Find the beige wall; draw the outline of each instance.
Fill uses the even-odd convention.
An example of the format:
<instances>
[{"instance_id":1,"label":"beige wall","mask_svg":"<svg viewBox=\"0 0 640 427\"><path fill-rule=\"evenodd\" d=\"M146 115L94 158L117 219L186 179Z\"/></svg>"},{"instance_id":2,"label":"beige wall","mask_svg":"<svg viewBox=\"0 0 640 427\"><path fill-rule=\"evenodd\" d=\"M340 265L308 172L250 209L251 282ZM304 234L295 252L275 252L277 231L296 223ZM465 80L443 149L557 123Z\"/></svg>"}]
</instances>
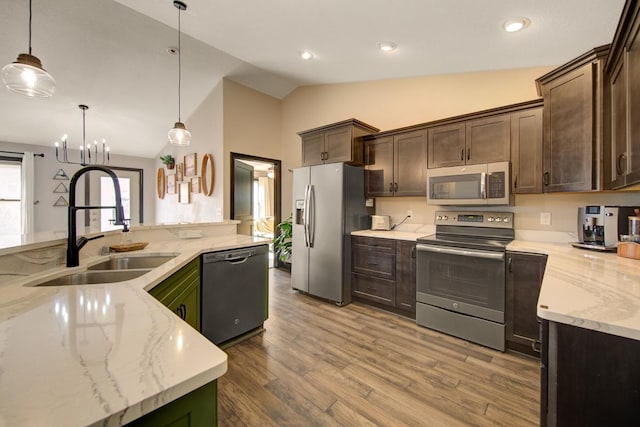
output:
<instances>
[{"instance_id":1,"label":"beige wall","mask_svg":"<svg viewBox=\"0 0 640 427\"><path fill-rule=\"evenodd\" d=\"M224 193L223 178L224 174L223 161L223 101L222 103L223 89L221 81L211 92L204 101L186 121L185 125L192 135L191 145L187 147L180 147L171 145L167 142L160 155L171 154L176 158L176 162L182 162L186 154L196 153L198 173L200 176L201 161L205 153L212 154L214 162L214 188L211 196L207 196L202 193L192 195L190 204L179 204L177 194L166 194L164 199L160 200L155 195L156 205L156 223L201 222L219 221L223 219L223 207ZM162 163L156 158L156 167L163 167ZM170 128L173 123L167 123L167 132ZM172 170L166 173L176 173Z\"/></svg>"},{"instance_id":2,"label":"beige wall","mask_svg":"<svg viewBox=\"0 0 640 427\"><path fill-rule=\"evenodd\" d=\"M224 217L229 219L230 209L230 153L237 153L277 160L282 158L281 131L281 101L277 99L226 79L222 82L224 86L224 161ZM289 188L285 191L291 192L291 186Z\"/></svg>"}]
</instances>

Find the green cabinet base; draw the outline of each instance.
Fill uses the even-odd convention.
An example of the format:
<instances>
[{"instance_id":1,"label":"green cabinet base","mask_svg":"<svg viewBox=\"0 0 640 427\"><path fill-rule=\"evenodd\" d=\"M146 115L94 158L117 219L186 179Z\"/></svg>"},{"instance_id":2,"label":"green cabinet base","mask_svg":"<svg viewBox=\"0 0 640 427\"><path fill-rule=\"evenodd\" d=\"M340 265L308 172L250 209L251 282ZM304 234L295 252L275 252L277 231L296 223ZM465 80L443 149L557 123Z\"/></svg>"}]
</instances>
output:
<instances>
[{"instance_id":1,"label":"green cabinet base","mask_svg":"<svg viewBox=\"0 0 640 427\"><path fill-rule=\"evenodd\" d=\"M127 427L206 427L217 426L217 379L183 396L128 424Z\"/></svg>"}]
</instances>

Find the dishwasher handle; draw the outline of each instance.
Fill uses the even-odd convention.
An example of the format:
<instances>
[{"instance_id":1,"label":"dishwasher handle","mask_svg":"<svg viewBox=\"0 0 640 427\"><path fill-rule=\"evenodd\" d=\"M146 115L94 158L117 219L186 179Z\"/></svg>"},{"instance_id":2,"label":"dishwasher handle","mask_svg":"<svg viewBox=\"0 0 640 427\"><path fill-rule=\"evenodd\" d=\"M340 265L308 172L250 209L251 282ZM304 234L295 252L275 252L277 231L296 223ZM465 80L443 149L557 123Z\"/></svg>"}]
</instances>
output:
<instances>
[{"instance_id":1,"label":"dishwasher handle","mask_svg":"<svg viewBox=\"0 0 640 427\"><path fill-rule=\"evenodd\" d=\"M234 264L240 264L245 262L252 256L256 255L256 250L246 250L242 251L224 252L203 254L203 263L222 262L228 262Z\"/></svg>"}]
</instances>

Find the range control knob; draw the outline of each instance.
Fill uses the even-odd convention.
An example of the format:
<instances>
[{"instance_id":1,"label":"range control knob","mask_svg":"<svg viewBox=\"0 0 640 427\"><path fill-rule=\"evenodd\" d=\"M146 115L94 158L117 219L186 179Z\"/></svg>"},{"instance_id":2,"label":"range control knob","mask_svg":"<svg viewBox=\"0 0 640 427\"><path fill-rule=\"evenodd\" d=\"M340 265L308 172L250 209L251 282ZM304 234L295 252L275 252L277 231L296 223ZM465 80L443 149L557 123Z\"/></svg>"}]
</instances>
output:
<instances>
[{"instance_id":1,"label":"range control knob","mask_svg":"<svg viewBox=\"0 0 640 427\"><path fill-rule=\"evenodd\" d=\"M442 216L442 219L446 221L447 219L448 221L448 216L444 215L446 216Z\"/></svg>"},{"instance_id":2,"label":"range control knob","mask_svg":"<svg viewBox=\"0 0 640 427\"><path fill-rule=\"evenodd\" d=\"M443 219L443 217L439 215L437 215L436 218L437 221L439 221Z\"/></svg>"},{"instance_id":3,"label":"range control knob","mask_svg":"<svg viewBox=\"0 0 640 427\"><path fill-rule=\"evenodd\" d=\"M494 218L492 217L488 217L487 220L489 222L493 222L494 220Z\"/></svg>"},{"instance_id":4,"label":"range control knob","mask_svg":"<svg viewBox=\"0 0 640 427\"><path fill-rule=\"evenodd\" d=\"M504 217L503 220L503 222L508 223L511 221L510 217Z\"/></svg>"},{"instance_id":5,"label":"range control knob","mask_svg":"<svg viewBox=\"0 0 640 427\"><path fill-rule=\"evenodd\" d=\"M452 305L452 306L454 309L458 309L459 308L459 304L456 302L455 301Z\"/></svg>"},{"instance_id":6,"label":"range control knob","mask_svg":"<svg viewBox=\"0 0 640 427\"><path fill-rule=\"evenodd\" d=\"M500 217L496 217L495 220L497 222L501 222L502 220L502 218Z\"/></svg>"}]
</instances>

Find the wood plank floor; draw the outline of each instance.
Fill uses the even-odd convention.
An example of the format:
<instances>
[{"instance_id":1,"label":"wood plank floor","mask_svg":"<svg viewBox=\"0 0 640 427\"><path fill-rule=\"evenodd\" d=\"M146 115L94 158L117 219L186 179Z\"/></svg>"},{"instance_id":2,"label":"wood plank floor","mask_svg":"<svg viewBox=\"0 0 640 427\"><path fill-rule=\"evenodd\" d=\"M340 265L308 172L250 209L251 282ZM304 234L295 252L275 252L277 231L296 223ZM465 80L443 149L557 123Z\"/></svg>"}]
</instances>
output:
<instances>
[{"instance_id":1,"label":"wood plank floor","mask_svg":"<svg viewBox=\"0 0 640 427\"><path fill-rule=\"evenodd\" d=\"M229 357L229 370L218 382L218 406L220 426L487 426L520 426L539 425L539 364L537 360L498 352L417 326L414 321L357 303L341 307L300 294L290 288L290 275L282 270L270 269L270 314L263 333L226 349Z\"/></svg>"}]
</instances>

